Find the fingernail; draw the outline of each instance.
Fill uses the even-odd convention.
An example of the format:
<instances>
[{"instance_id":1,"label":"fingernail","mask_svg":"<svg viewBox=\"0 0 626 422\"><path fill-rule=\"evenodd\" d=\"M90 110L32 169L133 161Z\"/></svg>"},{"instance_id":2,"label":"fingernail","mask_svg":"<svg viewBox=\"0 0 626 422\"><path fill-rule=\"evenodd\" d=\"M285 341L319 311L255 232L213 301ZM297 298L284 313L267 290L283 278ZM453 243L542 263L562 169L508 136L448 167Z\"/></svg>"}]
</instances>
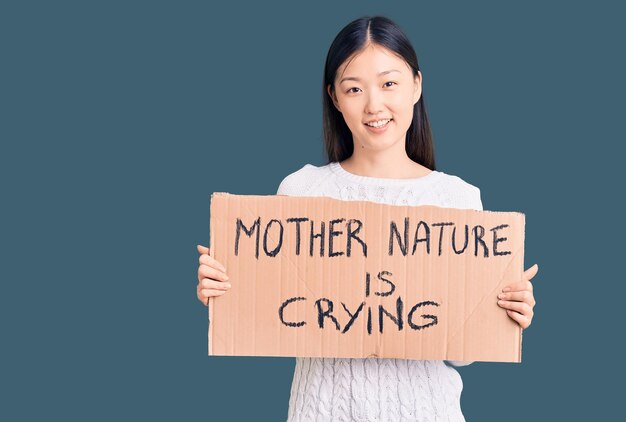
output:
<instances>
[{"instance_id":1,"label":"fingernail","mask_svg":"<svg viewBox=\"0 0 626 422\"><path fill-rule=\"evenodd\" d=\"M229 280L229 279L228 275L224 275L225 279L225 280Z\"/></svg>"},{"instance_id":2,"label":"fingernail","mask_svg":"<svg viewBox=\"0 0 626 422\"><path fill-rule=\"evenodd\" d=\"M501 293L502 294L498 294L498 298L501 299L503 299L505 295Z\"/></svg>"},{"instance_id":3,"label":"fingernail","mask_svg":"<svg viewBox=\"0 0 626 422\"><path fill-rule=\"evenodd\" d=\"M506 287L501 291L506 292L510 291L510 288L508 287Z\"/></svg>"},{"instance_id":4,"label":"fingernail","mask_svg":"<svg viewBox=\"0 0 626 422\"><path fill-rule=\"evenodd\" d=\"M500 305L504 302L501 300L499 300L498 303Z\"/></svg>"},{"instance_id":5,"label":"fingernail","mask_svg":"<svg viewBox=\"0 0 626 422\"><path fill-rule=\"evenodd\" d=\"M226 286L227 288L231 288L231 284L229 283L227 283Z\"/></svg>"}]
</instances>

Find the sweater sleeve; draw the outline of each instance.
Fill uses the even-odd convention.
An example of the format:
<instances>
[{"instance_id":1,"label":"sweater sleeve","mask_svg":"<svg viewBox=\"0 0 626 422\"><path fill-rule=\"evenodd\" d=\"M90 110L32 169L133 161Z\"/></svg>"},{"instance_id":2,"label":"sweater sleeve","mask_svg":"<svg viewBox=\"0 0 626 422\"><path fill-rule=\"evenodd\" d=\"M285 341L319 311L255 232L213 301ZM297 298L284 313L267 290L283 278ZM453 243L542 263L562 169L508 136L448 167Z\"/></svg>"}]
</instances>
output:
<instances>
[{"instance_id":1,"label":"sweater sleeve","mask_svg":"<svg viewBox=\"0 0 626 422\"><path fill-rule=\"evenodd\" d=\"M297 187L295 182L294 184L294 178L291 174L282 180L278 187L276 195L284 195L293 196L297 194Z\"/></svg>"},{"instance_id":2,"label":"sweater sleeve","mask_svg":"<svg viewBox=\"0 0 626 422\"><path fill-rule=\"evenodd\" d=\"M480 189L472 185L469 185L470 189L466 197L467 203L463 204L463 208L477 210L482 211L483 207L481 199ZM458 367L469 365L475 361L447 361L452 365Z\"/></svg>"},{"instance_id":3,"label":"sweater sleeve","mask_svg":"<svg viewBox=\"0 0 626 422\"><path fill-rule=\"evenodd\" d=\"M281 182L277 190L276 195L281 195L296 196L305 195L310 190L311 180L315 180L315 174L317 167L307 164L298 170L286 176Z\"/></svg>"},{"instance_id":4,"label":"sweater sleeve","mask_svg":"<svg viewBox=\"0 0 626 422\"><path fill-rule=\"evenodd\" d=\"M286 180L287 180L286 178L282 180L278 187L276 195L286 195Z\"/></svg>"},{"instance_id":5,"label":"sweater sleeve","mask_svg":"<svg viewBox=\"0 0 626 422\"><path fill-rule=\"evenodd\" d=\"M276 195L295 195L296 187L297 183L295 181L297 171L286 176L281 182L278 187Z\"/></svg>"}]
</instances>

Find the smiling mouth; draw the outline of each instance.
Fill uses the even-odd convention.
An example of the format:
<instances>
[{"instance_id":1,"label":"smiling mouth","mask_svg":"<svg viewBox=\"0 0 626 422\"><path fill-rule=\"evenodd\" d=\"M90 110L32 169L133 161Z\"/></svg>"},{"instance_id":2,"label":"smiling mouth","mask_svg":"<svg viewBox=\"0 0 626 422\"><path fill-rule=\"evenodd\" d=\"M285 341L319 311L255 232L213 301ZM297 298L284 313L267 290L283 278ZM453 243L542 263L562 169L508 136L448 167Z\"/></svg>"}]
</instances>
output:
<instances>
[{"instance_id":1,"label":"smiling mouth","mask_svg":"<svg viewBox=\"0 0 626 422\"><path fill-rule=\"evenodd\" d=\"M394 119L381 119L381 120L369 123L365 123L367 126L375 128L381 128L385 126L391 121Z\"/></svg>"}]
</instances>

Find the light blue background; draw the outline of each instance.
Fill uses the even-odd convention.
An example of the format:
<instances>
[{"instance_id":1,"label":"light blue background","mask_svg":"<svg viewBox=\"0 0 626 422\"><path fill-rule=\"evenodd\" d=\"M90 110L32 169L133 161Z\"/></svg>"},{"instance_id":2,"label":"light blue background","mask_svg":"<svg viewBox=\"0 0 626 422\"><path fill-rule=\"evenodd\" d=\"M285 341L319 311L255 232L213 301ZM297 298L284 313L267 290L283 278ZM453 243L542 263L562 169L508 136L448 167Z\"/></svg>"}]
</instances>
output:
<instances>
[{"instance_id":1,"label":"light blue background","mask_svg":"<svg viewBox=\"0 0 626 422\"><path fill-rule=\"evenodd\" d=\"M325 56L334 36L346 23L362 15L385 14L403 27L415 47L424 78L424 94L434 132L438 170L457 175L481 189L484 209L526 213L526 267L538 262L540 268L534 284L537 303L534 323L524 334L522 364L478 363L459 370L464 381L462 408L468 421L607 420L621 410L624 296L623 249L624 38L623 9L615 2L385 1L297 2L103 2L3 2L0 6L0 174L2 182L2 270L1 419L14 421L58 417L62 420L285 420L294 358L207 357L207 310L196 300L197 243L209 243L209 196L214 190L243 194L274 194L282 178L308 163L323 165L321 129L321 80Z\"/></svg>"}]
</instances>

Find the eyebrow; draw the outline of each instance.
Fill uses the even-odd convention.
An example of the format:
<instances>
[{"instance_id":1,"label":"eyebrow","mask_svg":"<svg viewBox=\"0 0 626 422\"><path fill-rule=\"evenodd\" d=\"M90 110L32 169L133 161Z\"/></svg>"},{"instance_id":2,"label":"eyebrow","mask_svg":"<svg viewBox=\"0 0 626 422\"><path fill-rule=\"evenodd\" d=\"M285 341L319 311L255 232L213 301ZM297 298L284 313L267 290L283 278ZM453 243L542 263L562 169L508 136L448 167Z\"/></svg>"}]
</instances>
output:
<instances>
[{"instance_id":1,"label":"eyebrow","mask_svg":"<svg viewBox=\"0 0 626 422\"><path fill-rule=\"evenodd\" d=\"M360 80L359 78L353 77L346 77L342 79L341 78L340 84L344 82L344 81L353 80L359 82ZM380 72L377 76L381 76L392 72L399 72L401 71L394 69L390 69L392 70L388 70Z\"/></svg>"}]
</instances>

